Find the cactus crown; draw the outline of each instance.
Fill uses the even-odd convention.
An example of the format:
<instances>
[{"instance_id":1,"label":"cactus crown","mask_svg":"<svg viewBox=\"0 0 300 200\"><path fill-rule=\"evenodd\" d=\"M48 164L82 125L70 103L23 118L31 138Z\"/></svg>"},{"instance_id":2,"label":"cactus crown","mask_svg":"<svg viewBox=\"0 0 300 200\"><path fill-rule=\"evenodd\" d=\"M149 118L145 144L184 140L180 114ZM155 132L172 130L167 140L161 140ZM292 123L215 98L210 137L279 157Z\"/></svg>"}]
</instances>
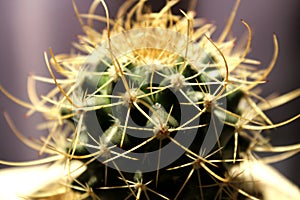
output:
<instances>
[{"instance_id":1,"label":"cactus crown","mask_svg":"<svg viewBox=\"0 0 300 200\"><path fill-rule=\"evenodd\" d=\"M235 176L229 173L231 167L247 160L259 159L255 154L256 150L270 150L271 146L262 131L283 125L299 117L299 116L278 124L273 124L263 111L272 108L271 104L264 102L252 89L263 82L273 68L278 54L278 43L274 34L274 56L268 68L258 70L254 67L260 62L246 57L250 47L252 31L248 24L242 21L249 33L249 37L242 50L234 48L234 40L227 37L239 3L237 2L226 27L219 39L214 42L210 37L215 28L213 24L205 24L203 20L194 18L194 12L182 12L182 16L171 14L171 8L179 1L171 0L157 13L151 12L143 0L137 2L127 1L121 6L116 19L109 19L107 8L104 2L94 0L88 14L80 14L74 2L74 9L82 26L85 35L79 36L79 42L74 44L78 52L67 55L55 55L50 49L51 59L45 54L46 63L52 79L35 76L29 77L31 96L31 104L23 104L29 108L28 117L35 112L41 112L48 122L45 127L50 129L48 138L37 143L21 138L28 144L42 152L50 155L49 159L40 162L56 161L68 165L74 160L80 160L82 164L78 170L85 168L85 172L75 178L71 173L61 186L64 190L59 195L75 195L71 198L110 199L255 199L261 194L250 194L238 187L243 183L236 183ZM34 84L36 80L44 82L51 82L57 86L41 99L35 96ZM94 20L107 21L107 28L100 33L94 27ZM107 18L96 15L95 10L101 4L105 9ZM286 102L299 95L299 89L282 98L282 102ZM1 91L16 102L17 100L1 87ZM64 78L57 79L52 68ZM42 195L37 193L31 197ZM6 118L11 122L7 113Z\"/></svg>"}]
</instances>

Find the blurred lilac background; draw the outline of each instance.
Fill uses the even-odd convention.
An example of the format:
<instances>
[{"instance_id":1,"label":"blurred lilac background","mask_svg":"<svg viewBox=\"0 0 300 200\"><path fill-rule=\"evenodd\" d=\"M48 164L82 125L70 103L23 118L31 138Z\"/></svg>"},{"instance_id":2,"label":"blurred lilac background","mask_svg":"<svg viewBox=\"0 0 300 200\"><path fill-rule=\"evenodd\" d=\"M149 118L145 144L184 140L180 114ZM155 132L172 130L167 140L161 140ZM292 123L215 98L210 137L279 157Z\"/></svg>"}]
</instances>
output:
<instances>
[{"instance_id":1,"label":"blurred lilac background","mask_svg":"<svg viewBox=\"0 0 300 200\"><path fill-rule=\"evenodd\" d=\"M0 59L1 68L0 75L0 84L14 95L25 101L29 101L27 95L27 75L32 73L42 75L49 76L44 62L43 53L52 47L55 53L69 53L71 46L71 42L76 40L76 35L82 33L80 26L73 11L71 0L12 0L10 1L0 1L0 42L1 46ZM263 86L263 97L275 92L284 93L300 87L299 81L300 35L299 29L300 21L300 1L296 0L285 1L281 0L252 0L250 1L242 1L233 28L232 36L238 36L247 31L239 19L244 19L252 28L254 34L251 53L248 57L259 59L262 63L261 67L266 67L272 58L273 48L272 35L274 31L278 36L280 52L278 61L273 71L268 78L269 82ZM24 145L15 137L1 114L0 119L0 159L15 161L24 161L38 158L38 154ZM206 18L217 25L217 30L213 37L217 38L224 26L234 4L235 0L199 0L197 10L198 16ZM0 109L7 111L16 123L18 129L27 136L36 136L40 134L35 128L36 124L42 121L40 115L35 115L27 120L24 116L26 110L7 99L4 95L0 93ZM284 145L300 142L300 125L299 120L286 126L272 131L273 144ZM298 170L300 166L300 154L287 160L273 165L294 182L300 185L300 174ZM286 119L300 113L300 100L298 99L290 103L267 113L275 123ZM115 15L117 7L121 4L122 0L106 0L112 16ZM80 11L86 12L91 0L77 1ZM46 94L49 87L43 84L38 84L38 94ZM158 7L162 4L160 0L152 0L153 7ZM181 1L180 6L186 8L187 1Z\"/></svg>"}]
</instances>

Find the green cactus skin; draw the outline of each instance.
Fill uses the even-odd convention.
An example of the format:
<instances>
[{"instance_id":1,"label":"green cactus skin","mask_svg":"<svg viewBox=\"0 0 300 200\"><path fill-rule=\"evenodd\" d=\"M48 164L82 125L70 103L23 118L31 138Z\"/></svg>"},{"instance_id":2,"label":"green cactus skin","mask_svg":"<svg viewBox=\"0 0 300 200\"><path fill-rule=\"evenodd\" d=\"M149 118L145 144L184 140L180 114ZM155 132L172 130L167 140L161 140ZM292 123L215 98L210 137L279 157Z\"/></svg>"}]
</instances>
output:
<instances>
[{"instance_id":1,"label":"green cactus skin","mask_svg":"<svg viewBox=\"0 0 300 200\"><path fill-rule=\"evenodd\" d=\"M114 88L121 77L108 84L109 75L104 75L100 78L98 84L86 78L82 85L82 91L87 91L91 82L90 88L97 86L96 90L102 88L97 94L97 106L124 101L125 103L112 107L97 110L97 119L103 132L93 131L94 125L88 125L93 117L89 118L89 113L86 113L85 122L88 133L94 138L100 138L103 143L110 142L119 147L122 142L122 135L125 117L126 110L130 108L130 116L136 128L152 129L156 137L132 152L142 153L151 152L160 149L172 141L168 137L174 138L175 134L186 134L186 137L191 137L187 131L169 131L169 129L177 129L181 122L181 103L177 98L179 90L184 91L186 96L194 97L194 103L198 103L196 108L191 105L184 105L195 111L195 115L205 108L211 109L209 104L205 105L205 97L209 92L209 85L212 81L221 83L224 79L218 72L216 77L210 76L217 68L208 68L200 74L188 64L185 68L183 64L184 58L180 57L174 66L168 66L154 72L151 79L161 78L160 84L152 84L145 77L151 77L152 72L147 71L146 67L136 66L132 63L126 65L125 71L136 76L126 76L127 81L136 86L130 89L139 96L145 96L137 100L138 109L133 102L122 99L116 101L106 95L113 95ZM135 173L123 172L106 166L97 160L90 163L87 170L77 179L82 183L89 183L89 187L93 188L94 193L102 199L125 199L130 195L132 199L136 198L128 188L120 189L113 188L124 185L125 181L120 179L120 176L133 183L143 183L152 181L143 187L151 188L164 197L148 191L142 194L141 199L158 199L162 198L177 199L211 199L219 195L223 198L231 198L237 191L224 183L222 183L203 169L197 158L191 159L187 151L171 164L156 171L143 173L139 170ZM233 139L234 128L225 124L215 147L208 153L212 153L210 159L223 161L232 157L234 138ZM229 111L238 115L237 105L244 96L243 92L230 85L225 90L230 95L225 95ZM201 152L201 145L207 133L207 125L191 129L196 134L193 142L187 149L197 155ZM150 139L131 136L130 131L140 132L144 130L136 130L126 129L122 149L130 150ZM198 116L193 120L199 125L209 124L214 120L224 120L210 110ZM227 169L233 162L218 162L213 168L214 173L223 179ZM183 68L182 78L196 86L190 87L178 84L172 83L169 77L175 76ZM141 109L156 122L164 122L165 132L161 126L159 131L139 109ZM239 141L238 151L248 149L249 142L245 141ZM225 120L231 123L237 122L237 118L226 114ZM90 153L85 148L75 152L78 156ZM201 62L208 65L213 62L212 58L206 59ZM189 166L171 170L172 168L185 165L191 162ZM226 185L220 191L220 184ZM195 116L190 112L190 119ZM108 72L110 66L103 71ZM159 89L169 85L167 89ZM101 73L103 69L96 68ZM148 162L158 162L153 159ZM106 63L113 63L109 59ZM96 66L103 66L102 62ZM207 188L200 188L207 184ZM237 159L240 157L238 152Z\"/></svg>"}]
</instances>

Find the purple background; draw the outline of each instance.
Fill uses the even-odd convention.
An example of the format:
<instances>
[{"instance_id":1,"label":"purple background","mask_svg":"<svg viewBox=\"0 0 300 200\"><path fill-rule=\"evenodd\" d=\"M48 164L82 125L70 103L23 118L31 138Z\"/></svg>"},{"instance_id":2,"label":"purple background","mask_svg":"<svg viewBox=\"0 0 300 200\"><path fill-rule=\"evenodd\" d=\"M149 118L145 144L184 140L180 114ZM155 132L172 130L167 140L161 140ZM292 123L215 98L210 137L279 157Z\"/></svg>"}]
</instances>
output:
<instances>
[{"instance_id":1,"label":"purple background","mask_svg":"<svg viewBox=\"0 0 300 200\"><path fill-rule=\"evenodd\" d=\"M71 46L71 42L76 40L76 35L82 33L80 26L73 11L71 0L12 0L10 1L0 1L0 41L1 47L0 54L1 80L0 84L13 94L19 98L28 101L27 92L27 76L31 73L48 76L42 53L52 47L55 53L69 53ZM244 19L252 27L254 35L252 46L252 51L248 57L259 59L262 63L261 67L266 67L272 58L273 46L272 36L273 32L277 33L280 47L279 59L273 71L268 78L269 82L263 86L263 97L276 91L281 94L300 87L299 80L300 35L299 28L300 15L299 11L300 1L296 0L285 1L281 0L252 0L250 1L242 1L233 28L233 35L238 36L247 31L239 19ZM2 115L0 115L0 159L15 161L24 161L38 158L37 152L26 147L13 135ZM218 26L213 38L217 38L225 24L235 0L199 0L197 9L198 16L207 18ZM41 133L35 130L35 125L43 120L37 114L27 120L24 116L26 110L15 104L0 94L0 109L8 111L12 118L16 123L18 129L27 136L37 136ZM299 120L284 127L271 131L273 144L282 145L300 142L300 125ZM298 171L300 163L300 154L287 160L275 164L285 175L300 186L300 175ZM299 113L300 98L290 103L267 113L275 123L282 121ZM122 0L106 0L112 16L116 13L117 7L121 4ZM86 11L91 1L77 1L79 8L82 12ZM49 87L44 84L38 84L38 94L46 94ZM162 4L160 0L151 0L155 8ZM185 3L181 2L183 8Z\"/></svg>"}]
</instances>

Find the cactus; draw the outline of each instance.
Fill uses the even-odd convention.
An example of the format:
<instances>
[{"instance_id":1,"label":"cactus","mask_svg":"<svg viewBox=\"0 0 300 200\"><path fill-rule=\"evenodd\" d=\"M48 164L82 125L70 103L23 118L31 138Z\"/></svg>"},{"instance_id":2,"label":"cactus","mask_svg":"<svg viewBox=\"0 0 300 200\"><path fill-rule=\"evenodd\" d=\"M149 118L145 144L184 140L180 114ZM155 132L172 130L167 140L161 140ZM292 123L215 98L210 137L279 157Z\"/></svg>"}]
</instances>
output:
<instances>
[{"instance_id":1,"label":"cactus","mask_svg":"<svg viewBox=\"0 0 300 200\"><path fill-rule=\"evenodd\" d=\"M250 48L252 31L246 22L242 21L249 33L248 41L244 45L244 49L234 52L234 39L230 39L228 35L239 1L237 1L226 27L218 40L214 42L210 37L215 28L213 24L206 24L195 18L193 11L184 12L180 15L171 14L171 8L179 1L171 0L157 13L151 12L145 1L126 1L121 7L115 20L109 19L108 9L104 1L94 0L88 14L80 14L73 0L74 9L85 34L79 37L79 42L74 44L77 51L68 55L55 55L50 48L50 60L45 52L45 59L52 79L36 76L29 76L31 104L20 102L1 86L1 91L11 99L29 108L28 117L36 112L41 112L48 122L44 126L49 130L49 137L34 141L28 140L16 132L17 136L28 145L50 156L35 162L29 162L25 165L48 163L61 163L70 167L72 162L79 160L81 164L71 170L65 179L53 189L56 193L48 197L58 195L67 199L232 199L257 199L263 197L262 193L244 189L249 182L238 182L240 174L233 173L232 168L247 162L260 160L255 151L276 151L276 147L272 147L263 131L284 125L296 119L299 115L278 124L273 124L263 111L296 98L300 93L299 89L286 95L265 101L252 89L263 83L275 64L278 52L277 38L274 34L274 56L268 68L259 70L254 66L260 63L246 57ZM34 81L52 82L56 87L40 99L35 95ZM96 19L107 23L107 28L100 33L93 27ZM106 18L95 14L95 10L101 4L106 12ZM288 155L299 149L298 145L285 147L283 151ZM43 191L51 190L49 187L28 196L34 198L42 197ZM13 130L15 128L9 116L5 113L6 118ZM57 79L52 67L63 78ZM0 163L13 165L16 163L0 161ZM58 186L65 189L63 191L56 189ZM77 170L81 172L73 175Z\"/></svg>"}]
</instances>

